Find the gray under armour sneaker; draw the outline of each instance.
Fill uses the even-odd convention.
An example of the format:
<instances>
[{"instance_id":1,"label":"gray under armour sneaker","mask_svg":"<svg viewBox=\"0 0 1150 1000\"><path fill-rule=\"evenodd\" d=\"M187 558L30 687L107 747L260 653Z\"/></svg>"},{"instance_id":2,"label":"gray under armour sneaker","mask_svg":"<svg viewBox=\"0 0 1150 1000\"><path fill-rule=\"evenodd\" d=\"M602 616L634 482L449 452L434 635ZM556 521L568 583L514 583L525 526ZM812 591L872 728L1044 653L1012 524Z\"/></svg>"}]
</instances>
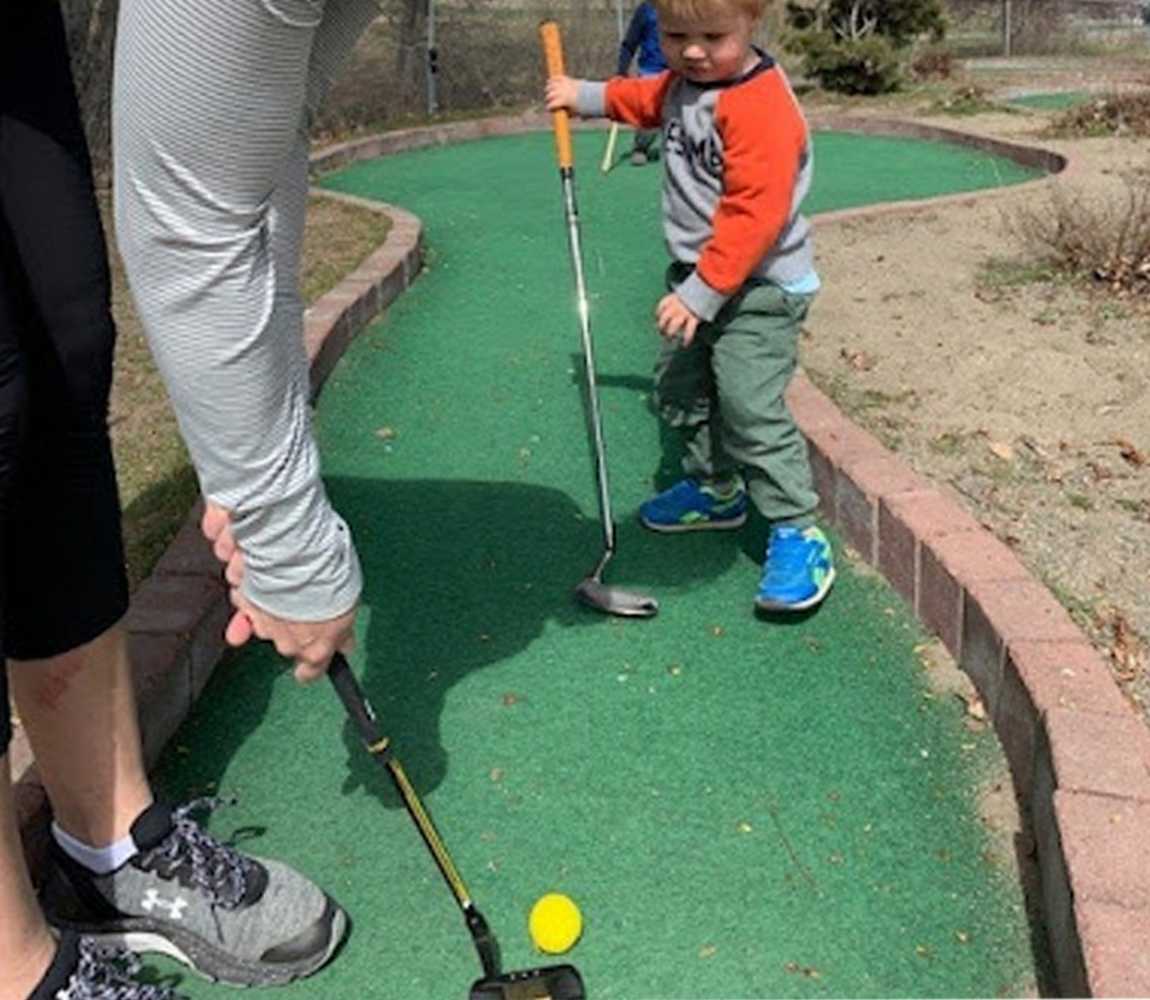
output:
<instances>
[{"instance_id":1,"label":"gray under armour sneaker","mask_svg":"<svg viewBox=\"0 0 1150 1000\"><path fill-rule=\"evenodd\" d=\"M67 933L61 936L53 963L28 1000L179 1000L177 994L167 987L139 983L136 978L140 968L138 959L130 952L101 946L90 939Z\"/></svg>"},{"instance_id":2,"label":"gray under armour sneaker","mask_svg":"<svg viewBox=\"0 0 1150 1000\"><path fill-rule=\"evenodd\" d=\"M99 942L116 944L138 952L158 952L174 957L210 980L243 986L283 984L315 972L327 962L343 938L347 924L345 913L319 888L285 864L247 856L213 838L190 817L193 812L218 806L218 800L206 799L175 809L155 803L136 820L130 832L140 852L116 871L97 876L73 860L53 842L52 864L43 893L45 910L56 925L79 931Z\"/></svg>"}]
</instances>

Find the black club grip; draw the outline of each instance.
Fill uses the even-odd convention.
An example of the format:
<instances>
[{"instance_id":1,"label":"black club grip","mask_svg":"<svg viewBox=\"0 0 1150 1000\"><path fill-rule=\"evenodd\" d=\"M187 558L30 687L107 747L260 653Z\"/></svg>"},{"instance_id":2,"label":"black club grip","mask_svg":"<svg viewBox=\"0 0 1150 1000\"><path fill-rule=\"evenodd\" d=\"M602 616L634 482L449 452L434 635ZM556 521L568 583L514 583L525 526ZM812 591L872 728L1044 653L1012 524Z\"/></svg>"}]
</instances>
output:
<instances>
[{"instance_id":1,"label":"black club grip","mask_svg":"<svg viewBox=\"0 0 1150 1000\"><path fill-rule=\"evenodd\" d=\"M336 651L331 661L328 672L328 676L338 695L349 717L354 724L361 738L370 749L380 744L383 739L383 735L374 713L344 655Z\"/></svg>"}]
</instances>

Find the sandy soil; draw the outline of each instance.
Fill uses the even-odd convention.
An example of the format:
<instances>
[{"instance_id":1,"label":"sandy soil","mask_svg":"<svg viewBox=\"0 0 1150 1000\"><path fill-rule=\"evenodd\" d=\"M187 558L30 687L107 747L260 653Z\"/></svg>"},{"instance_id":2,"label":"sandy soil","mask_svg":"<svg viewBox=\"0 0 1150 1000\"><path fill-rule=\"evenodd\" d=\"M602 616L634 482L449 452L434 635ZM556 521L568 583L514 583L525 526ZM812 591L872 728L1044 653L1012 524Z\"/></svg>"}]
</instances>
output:
<instances>
[{"instance_id":1,"label":"sandy soil","mask_svg":"<svg viewBox=\"0 0 1150 1000\"><path fill-rule=\"evenodd\" d=\"M1058 141L1043 137L1051 111L920 119L1052 149L1074 160L1073 176L962 203L927 207L915 213L835 223L816 228L819 269L826 285L810 317L802 361L810 376L848 412L921 473L943 487L1013 549L1032 572L1050 588L1108 657L1117 682L1150 724L1150 587L1150 303L1139 304L1065 281L1011 280L1026 251L1008 231L1007 221L1020 205L1047 205L1055 183L1091 198L1124 191L1122 170L1147 165L1145 140L1111 138ZM1077 69L997 80L998 93L1020 92L1030 79L1035 89L1077 89L1084 84Z\"/></svg>"}]
</instances>

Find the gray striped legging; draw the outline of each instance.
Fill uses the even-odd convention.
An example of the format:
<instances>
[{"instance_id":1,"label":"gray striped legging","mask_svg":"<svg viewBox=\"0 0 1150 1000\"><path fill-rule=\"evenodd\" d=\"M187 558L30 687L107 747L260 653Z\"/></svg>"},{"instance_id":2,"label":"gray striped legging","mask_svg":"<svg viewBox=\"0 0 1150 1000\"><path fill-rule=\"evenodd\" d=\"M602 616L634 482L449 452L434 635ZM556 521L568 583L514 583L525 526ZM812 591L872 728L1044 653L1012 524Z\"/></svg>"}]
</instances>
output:
<instances>
[{"instance_id":1,"label":"gray striped legging","mask_svg":"<svg viewBox=\"0 0 1150 1000\"><path fill-rule=\"evenodd\" d=\"M117 237L135 302L206 497L232 511L233 531L245 558L244 595L255 604L284 618L311 622L336 616L354 606L362 587L359 563L347 526L330 505L319 477L319 461L310 423L298 269L307 198L308 121L357 38L379 12L374 0L121 0L114 87L113 120Z\"/></svg>"}]
</instances>

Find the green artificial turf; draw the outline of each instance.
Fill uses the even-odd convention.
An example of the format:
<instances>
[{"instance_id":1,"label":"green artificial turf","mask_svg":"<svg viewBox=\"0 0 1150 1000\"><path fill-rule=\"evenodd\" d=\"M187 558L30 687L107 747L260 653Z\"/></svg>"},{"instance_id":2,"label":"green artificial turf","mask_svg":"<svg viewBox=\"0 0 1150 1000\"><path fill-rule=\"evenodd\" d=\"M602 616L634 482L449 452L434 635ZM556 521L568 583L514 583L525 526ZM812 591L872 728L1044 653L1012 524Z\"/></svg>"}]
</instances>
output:
<instances>
[{"instance_id":1,"label":"green artificial turf","mask_svg":"<svg viewBox=\"0 0 1150 1000\"><path fill-rule=\"evenodd\" d=\"M530 904L546 891L565 891L583 907L586 933L571 953L593 998L839 996L994 996L1031 989L1036 975L1022 893L977 812L979 790L1003 765L992 733L968 729L959 699L932 693L918 649L927 637L886 584L839 553L840 579L822 611L789 622L760 620L751 612L765 530L665 538L642 531L633 518L639 501L674 477L676 456L649 409L655 335L650 316L665 263L658 214L658 168L597 170L604 134L578 133L576 174L619 548L608 581L655 593L664 607L654 621L608 619L574 604L572 590L601 552L595 486L581 399L579 339L559 182L547 133L430 149L356 165L323 181L329 187L400 204L426 222L427 271L347 353L323 392L316 419L330 492L357 537L367 580L356 669L478 902L501 939L507 968L540 963L525 930ZM163 761L159 780L167 795L238 794L239 805L216 814L211 827L223 835L239 828L246 849L287 859L320 880L352 914L355 929L337 961L316 978L278 992L283 997L462 998L479 968L452 898L385 777L354 739L328 686L296 687L267 649L254 647L224 661ZM989 186L1026 177L1012 164L939 143L818 134L812 211ZM234 997L234 991L183 979L192 997Z\"/></svg>"},{"instance_id":2,"label":"green artificial turf","mask_svg":"<svg viewBox=\"0 0 1150 1000\"><path fill-rule=\"evenodd\" d=\"M1089 100L1091 96L1089 92L1076 91L1066 92L1048 92L1022 95L1011 99L1009 103L1037 110L1063 110L1080 105Z\"/></svg>"}]
</instances>

